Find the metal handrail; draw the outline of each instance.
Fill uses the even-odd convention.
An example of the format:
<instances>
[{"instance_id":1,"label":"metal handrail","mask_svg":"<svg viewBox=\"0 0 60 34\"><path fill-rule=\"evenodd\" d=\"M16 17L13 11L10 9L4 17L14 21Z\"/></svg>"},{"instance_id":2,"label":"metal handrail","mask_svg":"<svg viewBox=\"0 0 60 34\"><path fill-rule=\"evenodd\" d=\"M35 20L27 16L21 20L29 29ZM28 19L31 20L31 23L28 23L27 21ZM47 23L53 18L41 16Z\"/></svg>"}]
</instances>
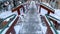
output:
<instances>
[{"instance_id":1,"label":"metal handrail","mask_svg":"<svg viewBox=\"0 0 60 34\"><path fill-rule=\"evenodd\" d=\"M5 30L5 28L10 27L8 25L12 22L10 21L9 20L7 25L4 26L6 27L3 27L3 28L0 32L0 34ZM12 16L14 16L13 19L14 19L16 15L14 14L12 15L11 15L3 20L3 21L8 18Z\"/></svg>"},{"instance_id":2,"label":"metal handrail","mask_svg":"<svg viewBox=\"0 0 60 34\"><path fill-rule=\"evenodd\" d=\"M58 33L55 27L54 28L54 24L52 24L47 14L44 16L46 16L48 21L49 21L50 25L53 29L55 33L55 34L59 34Z\"/></svg>"},{"instance_id":3,"label":"metal handrail","mask_svg":"<svg viewBox=\"0 0 60 34\"><path fill-rule=\"evenodd\" d=\"M60 19L57 19L56 17L49 15L47 16L50 17L58 21L60 21Z\"/></svg>"}]
</instances>

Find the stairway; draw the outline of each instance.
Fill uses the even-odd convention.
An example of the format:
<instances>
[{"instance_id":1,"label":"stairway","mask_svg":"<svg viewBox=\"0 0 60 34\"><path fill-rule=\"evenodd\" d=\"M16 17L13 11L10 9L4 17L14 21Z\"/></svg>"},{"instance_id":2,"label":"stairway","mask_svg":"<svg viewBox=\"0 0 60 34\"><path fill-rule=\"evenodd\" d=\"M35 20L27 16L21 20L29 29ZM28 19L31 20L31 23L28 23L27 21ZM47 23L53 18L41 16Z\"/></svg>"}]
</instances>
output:
<instances>
[{"instance_id":1,"label":"stairway","mask_svg":"<svg viewBox=\"0 0 60 34\"><path fill-rule=\"evenodd\" d=\"M39 13L38 13L39 11L36 9L37 7L35 6L34 2L32 2L33 3L32 5L29 6L29 9L28 12L26 14L24 14L24 16L22 16L21 15L19 16L21 18L18 20L18 22L15 27L16 34L46 34L46 33L43 28L45 27L45 30L46 30L46 27L42 25L41 19ZM19 26L17 27L17 26ZM18 28L18 27L20 27ZM33 4L34 4L34 5ZM32 5L33 5L33 6ZM17 31L18 30L18 31Z\"/></svg>"},{"instance_id":2,"label":"stairway","mask_svg":"<svg viewBox=\"0 0 60 34\"><path fill-rule=\"evenodd\" d=\"M19 19L18 23L21 28L19 30L19 34L42 34L41 28L40 25L41 22L39 22L40 20L39 21L39 16L37 12L35 14L34 12L32 13L28 12L30 13L25 14L27 15L23 17L25 18L20 18L20 21ZM34 13L34 14L33 15L33 13Z\"/></svg>"}]
</instances>

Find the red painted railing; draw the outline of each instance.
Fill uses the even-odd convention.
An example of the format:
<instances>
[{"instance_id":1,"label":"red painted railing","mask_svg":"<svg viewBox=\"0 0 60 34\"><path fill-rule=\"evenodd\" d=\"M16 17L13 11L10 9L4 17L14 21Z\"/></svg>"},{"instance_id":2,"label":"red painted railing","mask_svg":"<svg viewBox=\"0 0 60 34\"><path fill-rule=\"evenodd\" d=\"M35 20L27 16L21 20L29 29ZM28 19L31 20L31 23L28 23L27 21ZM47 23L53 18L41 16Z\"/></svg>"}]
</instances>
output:
<instances>
[{"instance_id":1,"label":"red painted railing","mask_svg":"<svg viewBox=\"0 0 60 34\"><path fill-rule=\"evenodd\" d=\"M11 31L12 34L16 34L13 28L14 26L17 22L19 17L17 17L13 24L11 26L6 33L7 34L9 34ZM45 34L53 34L53 33L48 23L45 18L46 17L43 17L45 21L47 28L47 33ZM25 6L21 5L17 7L13 9L12 8L12 12L18 11L17 12L19 16L20 14L20 8L25 8L23 7ZM53 13L54 15L54 11L51 10L42 5L40 5L40 12L42 7L43 8L49 12L47 14Z\"/></svg>"},{"instance_id":2,"label":"red painted railing","mask_svg":"<svg viewBox=\"0 0 60 34\"><path fill-rule=\"evenodd\" d=\"M12 12L18 11L17 12L19 16L20 14L20 9L25 7L22 5L21 5L17 7L13 9L12 8Z\"/></svg>"},{"instance_id":3,"label":"red painted railing","mask_svg":"<svg viewBox=\"0 0 60 34\"><path fill-rule=\"evenodd\" d=\"M52 22L54 25L57 30L59 26L59 23L55 20L51 18L49 18Z\"/></svg>"},{"instance_id":4,"label":"red painted railing","mask_svg":"<svg viewBox=\"0 0 60 34\"><path fill-rule=\"evenodd\" d=\"M19 18L18 15L17 17L13 23L10 27L5 34L11 34L9 33L13 34L17 34L16 33L14 29L14 27L17 22Z\"/></svg>"},{"instance_id":5,"label":"red painted railing","mask_svg":"<svg viewBox=\"0 0 60 34\"><path fill-rule=\"evenodd\" d=\"M46 34L53 34L53 33L45 17L46 16L41 16L41 20L42 18L45 24L46 24L47 28Z\"/></svg>"},{"instance_id":6,"label":"red painted railing","mask_svg":"<svg viewBox=\"0 0 60 34\"><path fill-rule=\"evenodd\" d=\"M46 9L48 13L47 14L53 13L54 15L54 11L51 10L47 8L49 6L46 7L42 5L40 5L40 11L41 13L41 8L45 9L45 11ZM44 11L43 10L43 12L44 12Z\"/></svg>"},{"instance_id":7,"label":"red painted railing","mask_svg":"<svg viewBox=\"0 0 60 34\"><path fill-rule=\"evenodd\" d=\"M14 31L14 27L17 22L19 18L17 15L17 18L15 20L6 33L7 34L11 34L9 33L16 34L15 29ZM12 12L18 11L17 12L19 16L20 14L20 8L25 8L23 7L25 6L21 5L17 7L13 9L12 8Z\"/></svg>"},{"instance_id":8,"label":"red painted railing","mask_svg":"<svg viewBox=\"0 0 60 34\"><path fill-rule=\"evenodd\" d=\"M47 29L46 34L53 34L53 33L45 17L43 15L42 18L43 18L45 23L47 27ZM50 15L48 14L53 13L54 15L54 11L51 10L45 6L44 5L40 5L40 9L39 13L41 13L41 8L45 9L46 11L47 9L47 14ZM44 11L43 10L43 12L44 12Z\"/></svg>"}]
</instances>

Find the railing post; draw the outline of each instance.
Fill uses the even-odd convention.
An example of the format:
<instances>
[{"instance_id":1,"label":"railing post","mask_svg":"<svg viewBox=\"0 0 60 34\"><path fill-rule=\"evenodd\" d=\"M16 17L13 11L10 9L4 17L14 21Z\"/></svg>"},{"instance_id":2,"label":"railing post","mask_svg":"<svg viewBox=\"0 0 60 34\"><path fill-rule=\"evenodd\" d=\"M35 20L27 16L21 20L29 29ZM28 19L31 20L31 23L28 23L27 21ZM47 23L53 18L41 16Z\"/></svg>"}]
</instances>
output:
<instances>
[{"instance_id":1,"label":"railing post","mask_svg":"<svg viewBox=\"0 0 60 34\"><path fill-rule=\"evenodd\" d=\"M20 9L17 10L18 14L19 16L20 14Z\"/></svg>"},{"instance_id":2,"label":"railing post","mask_svg":"<svg viewBox=\"0 0 60 34\"><path fill-rule=\"evenodd\" d=\"M51 13L55 14L53 13L55 12L42 5L40 5L40 9L39 12L41 12L41 8L45 8L43 9L47 10L48 14L47 12L48 15Z\"/></svg>"},{"instance_id":3,"label":"railing post","mask_svg":"<svg viewBox=\"0 0 60 34\"><path fill-rule=\"evenodd\" d=\"M12 8L12 12L18 11L17 12L19 16L20 14L20 8L23 8L24 12L25 10L23 5L21 5L17 7L13 9Z\"/></svg>"}]
</instances>

